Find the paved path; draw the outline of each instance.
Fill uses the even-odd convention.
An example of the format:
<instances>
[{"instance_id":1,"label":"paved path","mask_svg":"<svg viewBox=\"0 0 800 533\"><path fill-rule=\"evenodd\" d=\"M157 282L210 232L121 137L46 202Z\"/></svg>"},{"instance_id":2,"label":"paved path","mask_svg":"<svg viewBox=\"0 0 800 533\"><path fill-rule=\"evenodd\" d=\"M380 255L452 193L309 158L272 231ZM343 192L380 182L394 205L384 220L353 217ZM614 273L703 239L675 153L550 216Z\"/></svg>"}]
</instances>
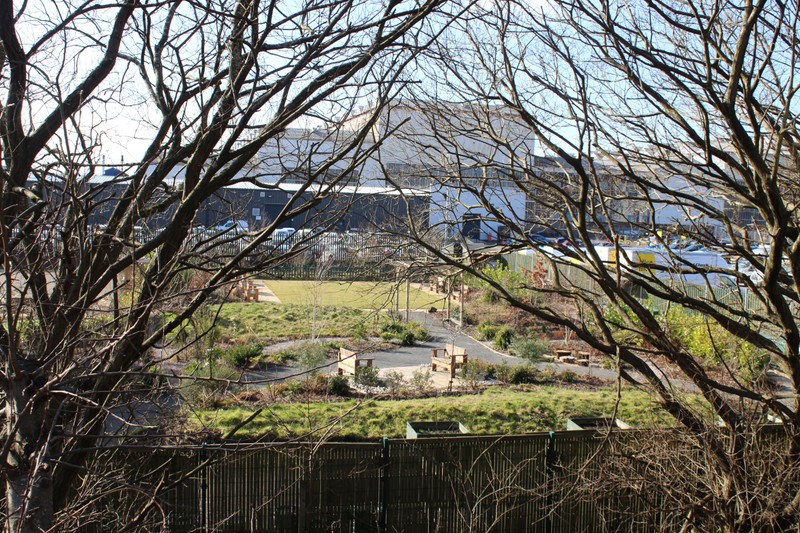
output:
<instances>
[{"instance_id":1,"label":"paved path","mask_svg":"<svg viewBox=\"0 0 800 533\"><path fill-rule=\"evenodd\" d=\"M460 332L456 326L446 326L436 314L412 311L410 319L422 323L432 338L423 344L407 347L396 347L389 351L378 351L371 354L374 359L374 365L381 369L381 376L391 370L399 371L408 378L417 370L423 368L430 368L431 348L443 348L445 344L453 344L465 348L471 360L479 359L492 364L506 363L510 366L525 365L527 360L503 354L480 342ZM616 372L605 369L553 363L537 363L537 369L551 369L556 372L571 371L579 375L591 376L606 380L616 380ZM436 386L448 386L449 375L445 372L438 372L433 374Z\"/></svg>"},{"instance_id":2,"label":"paved path","mask_svg":"<svg viewBox=\"0 0 800 533\"><path fill-rule=\"evenodd\" d=\"M493 364L523 365L529 363L524 359L500 353L489 346L464 334L454 325L445 325L439 315L421 311L411 312L411 320L421 323L432 337L427 341L413 346L394 346L390 349L369 352L369 356L373 358L373 364L379 369L382 376L391 371L400 372L408 380L416 371L430 369L431 353L432 348L442 348L447 344L453 344L465 348L471 360L481 360ZM264 370L248 370L243 377L245 382L263 383L267 381L280 381L300 375L302 370L296 367L276 365ZM605 380L616 380L616 372L606 369L554 363L536 363L538 369L548 369L558 372L570 371L582 376L589 376ZM449 372L436 372L431 374L436 387L444 388L449 386ZM334 360L323 370L333 374L336 370L336 364ZM460 380L458 377L453 384L458 385Z\"/></svg>"}]
</instances>

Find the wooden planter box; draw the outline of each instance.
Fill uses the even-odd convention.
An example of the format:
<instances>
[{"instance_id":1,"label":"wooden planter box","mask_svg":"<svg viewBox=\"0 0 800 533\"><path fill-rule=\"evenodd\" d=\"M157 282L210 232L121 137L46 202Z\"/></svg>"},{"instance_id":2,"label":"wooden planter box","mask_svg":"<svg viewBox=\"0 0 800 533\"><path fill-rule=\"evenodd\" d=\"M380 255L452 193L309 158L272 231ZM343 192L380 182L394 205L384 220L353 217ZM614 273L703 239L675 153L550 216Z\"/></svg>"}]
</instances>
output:
<instances>
[{"instance_id":1,"label":"wooden planter box","mask_svg":"<svg viewBox=\"0 0 800 533\"><path fill-rule=\"evenodd\" d=\"M430 421L426 422L407 422L406 438L411 439L421 438L462 436L468 434L468 430L462 423L455 421Z\"/></svg>"}]
</instances>

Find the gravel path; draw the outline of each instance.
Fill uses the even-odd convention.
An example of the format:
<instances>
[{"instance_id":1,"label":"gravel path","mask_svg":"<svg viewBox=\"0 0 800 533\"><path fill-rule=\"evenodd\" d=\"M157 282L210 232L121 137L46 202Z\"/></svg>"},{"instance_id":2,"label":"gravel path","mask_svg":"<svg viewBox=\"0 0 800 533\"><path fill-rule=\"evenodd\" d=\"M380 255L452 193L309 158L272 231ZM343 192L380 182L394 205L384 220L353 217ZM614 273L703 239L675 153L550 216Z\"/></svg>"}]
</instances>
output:
<instances>
[{"instance_id":1,"label":"gravel path","mask_svg":"<svg viewBox=\"0 0 800 533\"><path fill-rule=\"evenodd\" d=\"M501 353L461 332L455 325L445 324L438 315L421 311L411 313L411 320L421 323L432 336L427 342L411 346L394 346L390 349L369 352L369 356L373 358L373 363L383 376L390 371L398 371L408 379L417 371L430 368L431 350L450 343L465 348L471 360L481 360L493 364L506 364L513 366L527 364L526 360ZM302 371L297 367L281 365L273 365L266 369L247 371L243 377L245 381L255 384L292 378ZM616 380L616 373L605 369L553 363L537 363L538 369L550 369L556 372L571 371L579 375L590 376L606 380ZM449 386L449 374L445 372L431 373L435 386L443 388ZM278 351L302 341L287 341L268 347L269 351ZM322 371L336 372L336 364L334 360ZM318 339L322 341L343 339L336 339Z\"/></svg>"},{"instance_id":2,"label":"gravel path","mask_svg":"<svg viewBox=\"0 0 800 533\"><path fill-rule=\"evenodd\" d=\"M429 332L431 339L423 344L409 347L397 347L389 351L378 351L371 354L375 365L382 370L382 374L390 370L396 370L408 376L414 371L423 367L430 368L431 348L443 348L445 344L453 344L465 348L471 360L478 359L493 364L507 363L510 367L526 364L526 360L501 353L463 333L454 325L445 325L438 315L421 312L411 312L411 319L421 323ZM616 373L605 369L553 363L537 363L538 369L551 369L557 372L569 370L579 375L591 376L606 380L616 380ZM433 374L437 385L449 383L449 377L446 372Z\"/></svg>"}]
</instances>

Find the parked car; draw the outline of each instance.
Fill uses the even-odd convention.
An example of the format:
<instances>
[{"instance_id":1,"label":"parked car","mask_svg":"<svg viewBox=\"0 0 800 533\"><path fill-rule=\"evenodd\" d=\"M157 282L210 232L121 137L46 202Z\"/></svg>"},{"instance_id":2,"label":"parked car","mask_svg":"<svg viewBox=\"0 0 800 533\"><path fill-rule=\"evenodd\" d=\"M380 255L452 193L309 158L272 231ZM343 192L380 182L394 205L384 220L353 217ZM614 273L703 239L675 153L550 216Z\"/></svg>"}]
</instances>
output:
<instances>
[{"instance_id":1,"label":"parked car","mask_svg":"<svg viewBox=\"0 0 800 533\"><path fill-rule=\"evenodd\" d=\"M249 225L247 221L241 220L228 220L223 223L219 225L214 227L214 231L219 232L224 232L233 231L237 233L244 233L249 231Z\"/></svg>"}]
</instances>

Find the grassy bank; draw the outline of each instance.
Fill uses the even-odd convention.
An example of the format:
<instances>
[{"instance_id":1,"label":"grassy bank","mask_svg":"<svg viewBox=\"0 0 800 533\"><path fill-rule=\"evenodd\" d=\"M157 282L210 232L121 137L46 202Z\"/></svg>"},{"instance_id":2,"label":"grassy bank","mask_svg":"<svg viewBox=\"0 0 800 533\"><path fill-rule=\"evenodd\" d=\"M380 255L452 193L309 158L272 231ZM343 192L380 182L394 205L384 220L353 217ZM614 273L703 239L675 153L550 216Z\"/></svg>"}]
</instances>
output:
<instances>
[{"instance_id":1,"label":"grassy bank","mask_svg":"<svg viewBox=\"0 0 800 533\"><path fill-rule=\"evenodd\" d=\"M234 340L238 343L257 342L267 342L286 339L308 338L314 335L319 337L351 336L355 330L369 332L375 329L379 318L372 313L354 308L323 306L316 307L303 305L264 303L227 303L222 308L216 325L222 340Z\"/></svg>"},{"instance_id":2,"label":"grassy bank","mask_svg":"<svg viewBox=\"0 0 800 533\"><path fill-rule=\"evenodd\" d=\"M529 386L522 388L492 387L481 394L392 401L386 400L367 400L360 404L355 400L336 402L302 403L279 403L264 407L264 411L236 434L236 439L247 440L262 438L279 440L306 436L311 433L316 438L370 440L382 437L403 437L407 421L444 420L461 420L474 434L507 434L564 429L567 418L579 416L610 416L614 411L615 389L607 388L591 391L558 388L549 386ZM623 395L618 417L636 427L670 424L670 418L654 404L646 394L633 390L626 390ZM190 422L194 425L218 430L225 434L252 414L252 408L232 408L220 410L196 412Z\"/></svg>"}]
</instances>

